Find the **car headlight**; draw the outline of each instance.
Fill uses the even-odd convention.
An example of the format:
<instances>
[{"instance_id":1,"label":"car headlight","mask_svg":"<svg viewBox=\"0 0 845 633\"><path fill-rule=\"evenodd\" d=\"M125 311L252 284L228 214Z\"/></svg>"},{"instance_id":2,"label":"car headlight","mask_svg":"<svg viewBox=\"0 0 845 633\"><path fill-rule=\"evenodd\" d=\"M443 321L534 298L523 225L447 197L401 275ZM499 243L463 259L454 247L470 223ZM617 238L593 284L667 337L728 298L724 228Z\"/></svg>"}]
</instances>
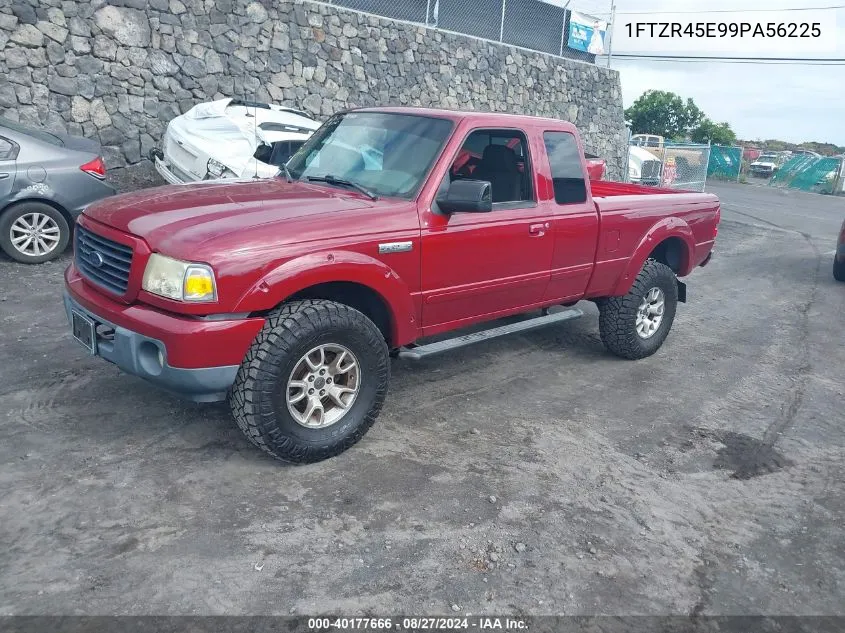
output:
<instances>
[{"instance_id":1,"label":"car headlight","mask_svg":"<svg viewBox=\"0 0 845 633\"><path fill-rule=\"evenodd\" d=\"M208 175L214 178L226 178L237 177L237 174L221 163L212 158L207 162L207 171Z\"/></svg>"},{"instance_id":2,"label":"car headlight","mask_svg":"<svg viewBox=\"0 0 845 633\"><path fill-rule=\"evenodd\" d=\"M216 300L216 285L213 270L205 264L186 262L168 257L157 253L152 253L147 263L142 282L142 288L151 293L164 297L181 301L192 302L207 302Z\"/></svg>"}]
</instances>

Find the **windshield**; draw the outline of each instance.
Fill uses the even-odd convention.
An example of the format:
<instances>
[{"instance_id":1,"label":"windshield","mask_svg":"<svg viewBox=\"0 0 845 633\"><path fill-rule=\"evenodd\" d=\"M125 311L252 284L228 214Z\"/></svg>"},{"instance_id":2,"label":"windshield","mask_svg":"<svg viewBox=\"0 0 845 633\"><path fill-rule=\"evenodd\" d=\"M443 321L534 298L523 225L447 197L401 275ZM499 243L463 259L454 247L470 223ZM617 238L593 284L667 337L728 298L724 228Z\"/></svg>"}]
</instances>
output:
<instances>
[{"instance_id":1,"label":"windshield","mask_svg":"<svg viewBox=\"0 0 845 633\"><path fill-rule=\"evenodd\" d=\"M28 127L12 121L0 116L0 127L4 127L18 133L24 134L45 142L58 146L63 146L64 144L61 139L45 131Z\"/></svg>"},{"instance_id":2,"label":"windshield","mask_svg":"<svg viewBox=\"0 0 845 633\"><path fill-rule=\"evenodd\" d=\"M769 154L762 154L758 159L759 162L776 162L778 158L778 156L777 155Z\"/></svg>"},{"instance_id":3,"label":"windshield","mask_svg":"<svg viewBox=\"0 0 845 633\"><path fill-rule=\"evenodd\" d=\"M431 166L449 135L452 127L452 121L432 117L372 112L351 112L337 115L328 120L290 160L287 165L291 176L298 180L327 177L353 182L380 196L410 198L414 196L423 182Z\"/></svg>"}]
</instances>

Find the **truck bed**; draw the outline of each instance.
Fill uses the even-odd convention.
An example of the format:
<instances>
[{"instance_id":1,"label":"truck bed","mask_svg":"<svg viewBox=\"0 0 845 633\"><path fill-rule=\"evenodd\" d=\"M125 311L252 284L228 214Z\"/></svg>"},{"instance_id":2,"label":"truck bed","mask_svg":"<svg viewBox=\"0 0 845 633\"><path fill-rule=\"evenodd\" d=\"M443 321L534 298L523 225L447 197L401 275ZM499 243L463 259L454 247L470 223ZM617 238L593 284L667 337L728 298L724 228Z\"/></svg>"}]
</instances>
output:
<instances>
[{"instance_id":1,"label":"truck bed","mask_svg":"<svg viewBox=\"0 0 845 633\"><path fill-rule=\"evenodd\" d=\"M683 190L626 183L620 182L591 180L590 183L593 197L609 197L627 195L645 195L697 193Z\"/></svg>"},{"instance_id":2,"label":"truck bed","mask_svg":"<svg viewBox=\"0 0 845 633\"><path fill-rule=\"evenodd\" d=\"M683 277L705 261L712 249L720 217L718 198L713 194L606 181L594 181L590 183L594 202L600 219L599 240L596 259L596 268L591 281L588 294L592 296L614 295L618 289L617 285L625 276L632 254L642 252L644 241L655 235L655 227L671 228L676 241L672 257L673 267L679 277ZM654 245L663 240L658 236Z\"/></svg>"}]
</instances>

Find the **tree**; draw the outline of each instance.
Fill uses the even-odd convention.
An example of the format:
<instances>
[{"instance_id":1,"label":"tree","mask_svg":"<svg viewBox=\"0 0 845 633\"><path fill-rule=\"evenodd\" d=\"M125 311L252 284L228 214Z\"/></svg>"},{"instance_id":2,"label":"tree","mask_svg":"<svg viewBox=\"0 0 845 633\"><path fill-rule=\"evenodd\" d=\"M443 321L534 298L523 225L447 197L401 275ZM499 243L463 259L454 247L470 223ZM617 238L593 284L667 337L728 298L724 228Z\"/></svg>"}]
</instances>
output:
<instances>
[{"instance_id":1,"label":"tree","mask_svg":"<svg viewBox=\"0 0 845 633\"><path fill-rule=\"evenodd\" d=\"M626 119L631 121L633 134L654 134L669 138L683 138L689 135L701 122L704 117L703 113L690 98L685 101L679 96L671 92L654 90L648 90L639 97L625 112Z\"/></svg>"},{"instance_id":2,"label":"tree","mask_svg":"<svg viewBox=\"0 0 845 633\"><path fill-rule=\"evenodd\" d=\"M715 145L733 145L736 141L736 136L728 122L716 123L705 116L691 134L692 141L699 143L705 143L709 142Z\"/></svg>"}]
</instances>

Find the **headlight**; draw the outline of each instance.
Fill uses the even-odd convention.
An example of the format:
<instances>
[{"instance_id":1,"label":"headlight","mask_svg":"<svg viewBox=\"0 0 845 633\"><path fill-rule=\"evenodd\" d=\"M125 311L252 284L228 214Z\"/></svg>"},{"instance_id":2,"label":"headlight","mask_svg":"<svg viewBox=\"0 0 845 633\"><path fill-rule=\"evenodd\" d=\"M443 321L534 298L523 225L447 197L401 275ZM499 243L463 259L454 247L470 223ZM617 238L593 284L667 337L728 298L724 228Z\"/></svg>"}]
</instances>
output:
<instances>
[{"instance_id":1,"label":"headlight","mask_svg":"<svg viewBox=\"0 0 845 633\"><path fill-rule=\"evenodd\" d=\"M216 301L216 285L213 272L208 265L181 261L155 253L152 253L147 263L142 282L142 288L151 293L164 297L181 301L196 302Z\"/></svg>"},{"instance_id":2,"label":"headlight","mask_svg":"<svg viewBox=\"0 0 845 633\"><path fill-rule=\"evenodd\" d=\"M640 178L641 173L639 167L638 169L635 165L631 165L630 167L629 165L629 178Z\"/></svg>"},{"instance_id":3,"label":"headlight","mask_svg":"<svg viewBox=\"0 0 845 633\"><path fill-rule=\"evenodd\" d=\"M207 171L208 175L214 178L226 178L237 177L237 174L215 159L209 159L207 166Z\"/></svg>"}]
</instances>

